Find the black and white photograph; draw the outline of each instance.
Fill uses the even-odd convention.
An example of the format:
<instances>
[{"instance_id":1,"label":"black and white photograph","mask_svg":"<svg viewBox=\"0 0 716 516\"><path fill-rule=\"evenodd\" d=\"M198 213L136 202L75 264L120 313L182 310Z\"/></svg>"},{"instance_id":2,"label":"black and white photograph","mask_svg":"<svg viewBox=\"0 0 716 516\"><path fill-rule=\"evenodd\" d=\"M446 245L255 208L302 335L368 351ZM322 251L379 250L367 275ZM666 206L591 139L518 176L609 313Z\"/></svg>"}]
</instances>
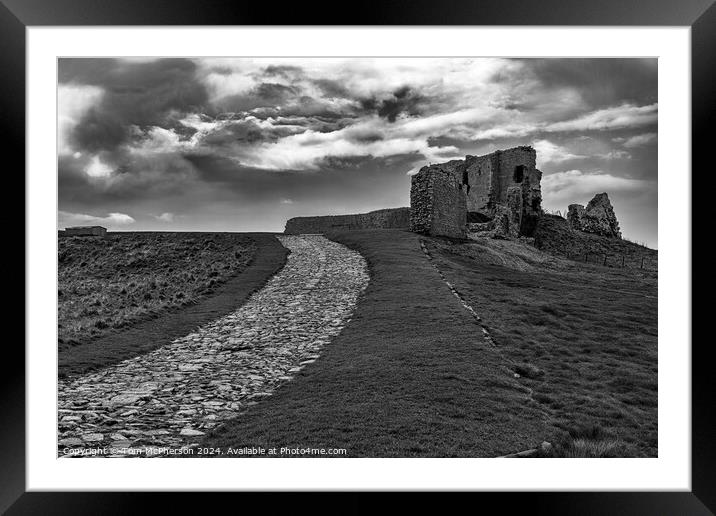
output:
<instances>
[{"instance_id":1,"label":"black and white photograph","mask_svg":"<svg viewBox=\"0 0 716 516\"><path fill-rule=\"evenodd\" d=\"M8 199L24 195L24 210L7 204L6 255L24 260L25 298L10 298L9 307L24 307L24 348L8 344L0 405L0 514L119 514L151 512L156 493L162 512L204 512L216 492L242 506L266 492L269 512L280 512L283 491L291 511L312 492L327 493L311 509L362 515L385 493L462 493L535 514L712 514L715 508L711 348L692 326L702 276L693 274L693 244L706 242L693 209L709 209L699 171L710 170L714 109L716 0L605 0L600 3L519 0L364 2L342 17L332 4L317 2L281 9L279 4L186 1L0 0L0 108L8 180L23 176L24 185L5 185ZM18 327L8 311L7 332ZM424 496L409 497L425 510Z\"/></svg>"},{"instance_id":2,"label":"black and white photograph","mask_svg":"<svg viewBox=\"0 0 716 516\"><path fill-rule=\"evenodd\" d=\"M659 458L658 400L658 192L659 62L657 58L319 57L65 57L57 59L57 458Z\"/></svg>"}]
</instances>

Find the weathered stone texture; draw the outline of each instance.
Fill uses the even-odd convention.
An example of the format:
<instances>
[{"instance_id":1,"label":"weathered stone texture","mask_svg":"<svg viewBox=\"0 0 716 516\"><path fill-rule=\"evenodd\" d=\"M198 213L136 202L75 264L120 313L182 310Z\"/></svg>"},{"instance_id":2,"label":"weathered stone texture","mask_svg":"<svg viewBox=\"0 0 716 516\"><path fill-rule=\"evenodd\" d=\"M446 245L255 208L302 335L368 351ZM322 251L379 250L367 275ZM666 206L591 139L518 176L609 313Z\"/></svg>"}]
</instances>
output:
<instances>
[{"instance_id":1,"label":"weathered stone texture","mask_svg":"<svg viewBox=\"0 0 716 516\"><path fill-rule=\"evenodd\" d=\"M518 185L513 185L507 188L506 200L505 204L508 210L510 227L510 232L517 236L520 232L524 208L524 200L522 187Z\"/></svg>"},{"instance_id":2,"label":"weathered stone texture","mask_svg":"<svg viewBox=\"0 0 716 516\"><path fill-rule=\"evenodd\" d=\"M621 238L620 227L613 208L609 199L607 193L601 193L594 196L594 198L588 203L586 209L583 205L575 204L569 205L568 210L567 219L569 224L572 229L604 236L616 238Z\"/></svg>"},{"instance_id":3,"label":"weathered stone texture","mask_svg":"<svg viewBox=\"0 0 716 516\"><path fill-rule=\"evenodd\" d=\"M518 235L518 231L513 219L514 216L511 210L506 206L500 204L496 206L494 213L494 217L491 230L487 236L494 238L516 238Z\"/></svg>"},{"instance_id":4,"label":"weathered stone texture","mask_svg":"<svg viewBox=\"0 0 716 516\"><path fill-rule=\"evenodd\" d=\"M411 194L411 224L415 231L429 233L436 230L430 216L435 210L450 212L450 226L456 222L451 208L444 207L442 201L431 192L418 195L412 194L430 190L428 176L418 177L425 170L439 170L454 177L465 197L466 218L470 225L465 229L471 232L487 232L495 237L512 238L532 235L541 211L541 172L536 169L536 152L532 147L522 146L481 156L466 156L465 160L455 160L427 167L414 177ZM415 205L416 200L421 204L423 195L428 195L432 200L429 206Z\"/></svg>"},{"instance_id":5,"label":"weathered stone texture","mask_svg":"<svg viewBox=\"0 0 716 516\"><path fill-rule=\"evenodd\" d=\"M463 181L467 196L467 208L469 212L475 212L490 215L491 211L494 207L494 200L491 184L494 171L497 165L494 154L482 156L466 156L464 163Z\"/></svg>"},{"instance_id":6,"label":"weathered stone texture","mask_svg":"<svg viewBox=\"0 0 716 516\"><path fill-rule=\"evenodd\" d=\"M583 205L577 204L570 204L568 207L567 220L571 228L582 231L584 226L584 219L586 215L586 211Z\"/></svg>"},{"instance_id":7,"label":"weathered stone texture","mask_svg":"<svg viewBox=\"0 0 716 516\"><path fill-rule=\"evenodd\" d=\"M509 197L512 188L517 187L521 190L522 202L522 210L519 218L518 229L520 235L530 236L536 226L537 219L541 213L541 172L536 169L536 151L530 147L523 146L495 152L497 164L498 164L493 185L495 203L509 205L511 201Z\"/></svg>"},{"instance_id":8,"label":"weathered stone texture","mask_svg":"<svg viewBox=\"0 0 716 516\"><path fill-rule=\"evenodd\" d=\"M401 208L378 210L362 214L357 214L330 216L298 217L288 219L284 232L286 234L299 234L322 233L333 230L381 229L407 229L410 224L409 207Z\"/></svg>"},{"instance_id":9,"label":"weathered stone texture","mask_svg":"<svg viewBox=\"0 0 716 516\"><path fill-rule=\"evenodd\" d=\"M463 185L456 179L453 168L455 161L444 165L435 165L423 167L411 180L411 194L410 227L412 231L435 236L445 236L455 238L466 238L467 213L466 198Z\"/></svg>"}]
</instances>

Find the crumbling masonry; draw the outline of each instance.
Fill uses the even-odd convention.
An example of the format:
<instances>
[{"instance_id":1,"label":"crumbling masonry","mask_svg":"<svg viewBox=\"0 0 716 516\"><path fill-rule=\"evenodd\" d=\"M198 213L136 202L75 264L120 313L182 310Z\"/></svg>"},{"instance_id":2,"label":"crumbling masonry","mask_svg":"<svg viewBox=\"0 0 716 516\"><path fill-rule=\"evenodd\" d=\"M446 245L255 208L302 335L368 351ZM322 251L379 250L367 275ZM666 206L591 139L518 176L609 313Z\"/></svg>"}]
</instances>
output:
<instances>
[{"instance_id":1,"label":"crumbling masonry","mask_svg":"<svg viewBox=\"0 0 716 516\"><path fill-rule=\"evenodd\" d=\"M536 169L536 152L532 147L521 146L481 156L466 156L465 160L455 160L440 164L425 166L411 179L410 229L419 233L460 238L476 233L501 238L512 238L532 235L541 212L541 172Z\"/></svg>"},{"instance_id":2,"label":"crumbling masonry","mask_svg":"<svg viewBox=\"0 0 716 516\"><path fill-rule=\"evenodd\" d=\"M411 178L410 207L378 210L369 213L331 216L295 217L287 220L285 234L320 233L361 229L404 229L409 227L411 231L427 235L449 237L459 239L484 237L507 238L533 237L543 211L542 207L541 184L542 173L536 167L536 152L531 146L521 146L481 156L468 156L463 160L455 160L423 167ZM567 221L573 230L614 238L621 238L619 225L606 192L595 196L586 207L574 204L569 206Z\"/></svg>"},{"instance_id":3,"label":"crumbling masonry","mask_svg":"<svg viewBox=\"0 0 716 516\"><path fill-rule=\"evenodd\" d=\"M607 193L596 194L586 207L578 204L572 204L568 206L567 220L571 228L576 230L608 237L617 238L621 238L620 227Z\"/></svg>"}]
</instances>

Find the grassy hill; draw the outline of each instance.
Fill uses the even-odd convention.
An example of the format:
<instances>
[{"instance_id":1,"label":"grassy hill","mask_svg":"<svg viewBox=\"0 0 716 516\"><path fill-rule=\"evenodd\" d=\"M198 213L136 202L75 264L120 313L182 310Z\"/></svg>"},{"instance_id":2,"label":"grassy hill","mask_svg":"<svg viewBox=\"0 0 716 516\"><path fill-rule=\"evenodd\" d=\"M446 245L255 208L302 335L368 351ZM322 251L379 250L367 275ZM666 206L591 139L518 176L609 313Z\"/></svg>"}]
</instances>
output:
<instances>
[{"instance_id":1,"label":"grassy hill","mask_svg":"<svg viewBox=\"0 0 716 516\"><path fill-rule=\"evenodd\" d=\"M498 351L487 342L474 318L464 310L422 252L418 234L398 230L362 230L333 234L331 238L361 252L369 264L371 280L347 326L323 351L320 359L306 367L290 382L240 416L205 437L203 445L226 448L247 446L280 447L345 448L349 457L490 457L517 452L540 444L550 431L545 424L548 414L515 377Z\"/></svg>"},{"instance_id":2,"label":"grassy hill","mask_svg":"<svg viewBox=\"0 0 716 516\"><path fill-rule=\"evenodd\" d=\"M73 375L110 365L156 348L190 332L200 325L234 310L284 264L287 252L274 236L269 234L211 233L127 233L109 233L107 238L60 238L58 257L58 363L60 376Z\"/></svg>"},{"instance_id":3,"label":"grassy hill","mask_svg":"<svg viewBox=\"0 0 716 516\"><path fill-rule=\"evenodd\" d=\"M359 251L368 261L371 280L348 324L316 361L266 399L203 438L203 445L215 447L344 448L350 457L494 457L536 447L545 439L555 445L542 455L567 456L657 456L657 271L640 265L642 255L655 260L656 252L635 244L573 233L556 217L541 221L536 240L542 249L517 241L494 240L458 241L425 237L402 230L368 230L333 233L329 237ZM72 321L73 312L100 300L96 313L79 316L76 321L99 321L123 316L122 308L145 308L144 313L127 310L125 322L82 344L61 346L59 358L60 375L79 374L151 350L237 307L283 265L287 252L271 234L172 234L116 234L107 239L61 239L60 244L62 326ZM560 245L566 243L586 249L625 253L632 258L626 266L560 257ZM176 300L179 291L189 295L153 311L143 296L149 292L153 299ZM480 322L461 304L465 302L482 318Z\"/></svg>"},{"instance_id":4,"label":"grassy hill","mask_svg":"<svg viewBox=\"0 0 716 516\"><path fill-rule=\"evenodd\" d=\"M486 240L462 243L439 239L424 239L434 262L466 302L482 317L499 349L523 385L532 390L534 399L550 414L549 425L556 430L553 438L557 445L552 453L562 456L657 456L657 272L638 268L605 267L562 258L514 241ZM648 254L649 250L624 242L621 247ZM590 245L603 245L600 239L586 238Z\"/></svg>"},{"instance_id":5,"label":"grassy hill","mask_svg":"<svg viewBox=\"0 0 716 516\"><path fill-rule=\"evenodd\" d=\"M544 214L539 218L535 233L535 246L543 251L579 261L594 263L611 267L620 267L645 269L654 271L658 270L658 252L642 245L625 239L610 238L574 230L569 227L567 220L557 215Z\"/></svg>"},{"instance_id":6,"label":"grassy hill","mask_svg":"<svg viewBox=\"0 0 716 516\"><path fill-rule=\"evenodd\" d=\"M605 267L563 259L519 242L492 240L460 242L425 237L399 230L366 230L331 234L333 239L361 252L370 265L371 281L350 322L317 361L267 399L205 437L202 445L240 448L244 446L345 448L349 457L493 457L537 446L545 439L554 443L552 450L541 454L561 456L656 456L657 444L657 326L656 273L639 269ZM482 318L495 344L485 339L480 326L444 282L449 281ZM433 260L428 260L419 246L423 241Z\"/></svg>"},{"instance_id":7,"label":"grassy hill","mask_svg":"<svg viewBox=\"0 0 716 516\"><path fill-rule=\"evenodd\" d=\"M123 326L146 319L166 309L193 303L248 265L255 252L254 242L247 236L238 234L186 233L110 233L106 238L76 237L59 238L58 245L58 344L60 349L83 344Z\"/></svg>"}]
</instances>

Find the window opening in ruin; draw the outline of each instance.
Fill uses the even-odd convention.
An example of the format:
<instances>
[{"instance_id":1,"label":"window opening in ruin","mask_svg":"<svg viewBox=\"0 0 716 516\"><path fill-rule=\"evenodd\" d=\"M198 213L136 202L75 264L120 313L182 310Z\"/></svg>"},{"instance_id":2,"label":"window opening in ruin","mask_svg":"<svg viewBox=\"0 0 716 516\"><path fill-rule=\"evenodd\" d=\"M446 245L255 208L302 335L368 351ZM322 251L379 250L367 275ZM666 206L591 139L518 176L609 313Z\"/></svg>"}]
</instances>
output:
<instances>
[{"instance_id":1,"label":"window opening in ruin","mask_svg":"<svg viewBox=\"0 0 716 516\"><path fill-rule=\"evenodd\" d=\"M466 186L466 193L469 194L470 189L468 173L467 170L463 170L462 184Z\"/></svg>"},{"instance_id":2,"label":"window opening in ruin","mask_svg":"<svg viewBox=\"0 0 716 516\"><path fill-rule=\"evenodd\" d=\"M515 183L520 183L523 181L525 169L525 166L521 165L517 166L516 165L514 172L513 179Z\"/></svg>"},{"instance_id":3,"label":"window opening in ruin","mask_svg":"<svg viewBox=\"0 0 716 516\"><path fill-rule=\"evenodd\" d=\"M488 222L492 220L492 218L482 213L478 212L467 212L467 223L483 223Z\"/></svg>"}]
</instances>

